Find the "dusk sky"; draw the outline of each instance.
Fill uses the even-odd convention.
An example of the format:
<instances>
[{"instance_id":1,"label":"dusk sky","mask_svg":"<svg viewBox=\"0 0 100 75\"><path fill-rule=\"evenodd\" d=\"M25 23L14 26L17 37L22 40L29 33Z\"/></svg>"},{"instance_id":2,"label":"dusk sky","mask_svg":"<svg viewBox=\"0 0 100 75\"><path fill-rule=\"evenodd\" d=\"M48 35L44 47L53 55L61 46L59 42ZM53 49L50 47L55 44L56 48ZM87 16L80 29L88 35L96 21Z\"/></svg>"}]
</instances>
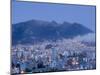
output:
<instances>
[{"instance_id":1,"label":"dusk sky","mask_svg":"<svg viewBox=\"0 0 100 75\"><path fill-rule=\"evenodd\" d=\"M81 24L93 30L94 32L95 30L95 6L82 6L78 5L62 4L57 4L43 3L27 2L25 2L13 1L12 6L12 24L13 24L26 21L34 19L38 20L51 21L55 21L59 23L63 23L64 21L72 23L76 22Z\"/></svg>"}]
</instances>

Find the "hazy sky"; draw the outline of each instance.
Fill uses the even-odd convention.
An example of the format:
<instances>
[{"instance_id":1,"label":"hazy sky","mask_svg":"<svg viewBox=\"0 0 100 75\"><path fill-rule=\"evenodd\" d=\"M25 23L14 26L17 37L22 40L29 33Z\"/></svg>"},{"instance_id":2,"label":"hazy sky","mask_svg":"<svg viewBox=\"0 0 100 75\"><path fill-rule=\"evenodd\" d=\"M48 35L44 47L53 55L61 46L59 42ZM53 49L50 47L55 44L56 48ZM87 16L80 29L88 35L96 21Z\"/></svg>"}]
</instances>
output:
<instances>
[{"instance_id":1,"label":"hazy sky","mask_svg":"<svg viewBox=\"0 0 100 75\"><path fill-rule=\"evenodd\" d=\"M40 20L51 21L53 20L59 23L61 23L65 21L73 23L74 22L76 22L82 24L87 27L95 31L95 6L82 6L78 5L58 4L54 4L42 3L26 2L19 2L13 1L12 6L12 21L13 25L15 23L17 23L29 20L35 19Z\"/></svg>"}]
</instances>

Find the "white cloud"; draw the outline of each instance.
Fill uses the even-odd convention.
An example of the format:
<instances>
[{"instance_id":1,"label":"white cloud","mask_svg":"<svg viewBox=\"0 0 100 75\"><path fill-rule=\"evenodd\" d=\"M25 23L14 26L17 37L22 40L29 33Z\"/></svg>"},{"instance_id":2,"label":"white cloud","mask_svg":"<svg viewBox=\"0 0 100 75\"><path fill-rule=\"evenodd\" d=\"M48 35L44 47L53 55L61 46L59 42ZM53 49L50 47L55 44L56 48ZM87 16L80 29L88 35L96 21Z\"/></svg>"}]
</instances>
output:
<instances>
[{"instance_id":1,"label":"white cloud","mask_svg":"<svg viewBox=\"0 0 100 75\"><path fill-rule=\"evenodd\" d=\"M95 34L96 33L89 33L89 34L82 36L78 36L73 39L75 39L81 41L91 41L95 42L95 37L96 39Z\"/></svg>"}]
</instances>

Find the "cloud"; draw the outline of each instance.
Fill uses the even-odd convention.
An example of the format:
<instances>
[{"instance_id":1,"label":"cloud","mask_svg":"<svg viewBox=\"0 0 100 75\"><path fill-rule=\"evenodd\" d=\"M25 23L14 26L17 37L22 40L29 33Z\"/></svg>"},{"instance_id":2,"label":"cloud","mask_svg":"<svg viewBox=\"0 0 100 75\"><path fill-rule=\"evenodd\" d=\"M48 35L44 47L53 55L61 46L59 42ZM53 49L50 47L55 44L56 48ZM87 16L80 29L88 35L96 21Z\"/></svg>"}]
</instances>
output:
<instances>
[{"instance_id":1,"label":"cloud","mask_svg":"<svg viewBox=\"0 0 100 75\"><path fill-rule=\"evenodd\" d=\"M82 36L77 36L74 38L75 40L84 41L90 42L92 42L90 41L95 42L95 33L89 33L89 34Z\"/></svg>"}]
</instances>

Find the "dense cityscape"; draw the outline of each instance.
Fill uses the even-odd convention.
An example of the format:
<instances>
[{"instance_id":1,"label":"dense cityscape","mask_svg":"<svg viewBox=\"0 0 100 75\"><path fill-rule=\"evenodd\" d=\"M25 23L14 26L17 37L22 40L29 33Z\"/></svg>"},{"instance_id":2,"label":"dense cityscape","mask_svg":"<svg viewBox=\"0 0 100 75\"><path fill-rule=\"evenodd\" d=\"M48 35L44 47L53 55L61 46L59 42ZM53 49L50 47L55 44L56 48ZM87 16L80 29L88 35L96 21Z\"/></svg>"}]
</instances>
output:
<instances>
[{"instance_id":1,"label":"dense cityscape","mask_svg":"<svg viewBox=\"0 0 100 75\"><path fill-rule=\"evenodd\" d=\"M26 44L28 45L19 44L12 46L12 74L17 74L22 73L20 74L27 73L35 73L48 72L65 71L87 70L96 69L96 64L95 45L87 45L81 41L80 41L73 39L65 39L61 40L58 40L54 42L55 41L46 41L34 44Z\"/></svg>"}]
</instances>

